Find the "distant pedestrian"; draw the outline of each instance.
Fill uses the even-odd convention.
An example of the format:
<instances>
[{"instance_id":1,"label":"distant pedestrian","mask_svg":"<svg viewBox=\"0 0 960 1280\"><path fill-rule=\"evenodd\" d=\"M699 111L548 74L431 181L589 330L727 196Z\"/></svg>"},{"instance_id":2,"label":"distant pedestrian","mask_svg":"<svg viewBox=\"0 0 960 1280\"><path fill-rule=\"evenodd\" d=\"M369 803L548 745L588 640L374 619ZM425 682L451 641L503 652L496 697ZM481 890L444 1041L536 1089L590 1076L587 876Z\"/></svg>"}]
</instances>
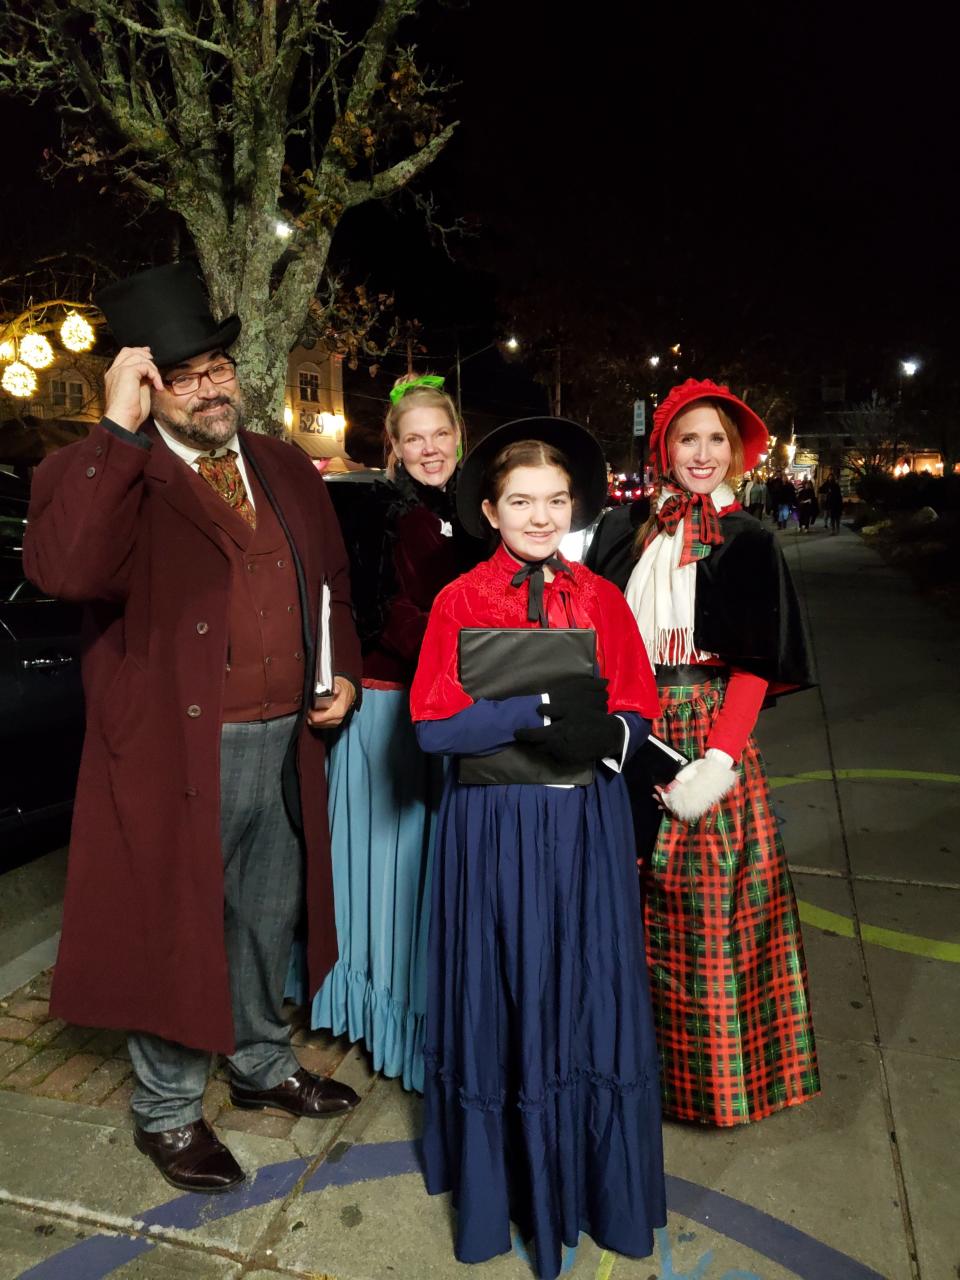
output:
<instances>
[{"instance_id":1,"label":"distant pedestrian","mask_svg":"<svg viewBox=\"0 0 960 1280\"><path fill-rule=\"evenodd\" d=\"M831 471L828 478L820 488L820 495L825 515L825 522L832 536L839 534L843 505L843 494L836 473Z\"/></svg>"},{"instance_id":2,"label":"distant pedestrian","mask_svg":"<svg viewBox=\"0 0 960 1280\"><path fill-rule=\"evenodd\" d=\"M763 520L767 499L767 486L763 480L756 480L752 483L746 508L754 517L761 521Z\"/></svg>"},{"instance_id":3,"label":"distant pedestrian","mask_svg":"<svg viewBox=\"0 0 960 1280\"><path fill-rule=\"evenodd\" d=\"M777 523L779 529L784 530L794 514L797 503L797 497L796 490L792 482L784 478L780 481L777 499Z\"/></svg>"},{"instance_id":4,"label":"distant pedestrian","mask_svg":"<svg viewBox=\"0 0 960 1280\"><path fill-rule=\"evenodd\" d=\"M819 507L815 490L812 482L808 477L801 484L797 497L797 510L799 531L803 533L809 532L815 522Z\"/></svg>"}]
</instances>

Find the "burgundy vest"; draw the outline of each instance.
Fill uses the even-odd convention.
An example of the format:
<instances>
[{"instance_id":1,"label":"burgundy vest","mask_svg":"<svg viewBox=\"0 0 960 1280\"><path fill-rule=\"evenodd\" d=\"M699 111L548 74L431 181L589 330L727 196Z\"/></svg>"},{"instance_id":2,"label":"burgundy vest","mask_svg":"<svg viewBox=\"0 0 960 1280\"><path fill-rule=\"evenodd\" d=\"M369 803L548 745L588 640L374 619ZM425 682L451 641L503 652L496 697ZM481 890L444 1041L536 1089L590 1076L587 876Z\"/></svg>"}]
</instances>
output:
<instances>
[{"instance_id":1,"label":"burgundy vest","mask_svg":"<svg viewBox=\"0 0 960 1280\"><path fill-rule=\"evenodd\" d=\"M251 467L246 468L258 520L255 531L195 472L196 484L213 519L220 543L231 566L227 670L224 689L223 720L229 723L271 719L301 710L304 684L303 632L295 567L286 536L267 497Z\"/></svg>"}]
</instances>

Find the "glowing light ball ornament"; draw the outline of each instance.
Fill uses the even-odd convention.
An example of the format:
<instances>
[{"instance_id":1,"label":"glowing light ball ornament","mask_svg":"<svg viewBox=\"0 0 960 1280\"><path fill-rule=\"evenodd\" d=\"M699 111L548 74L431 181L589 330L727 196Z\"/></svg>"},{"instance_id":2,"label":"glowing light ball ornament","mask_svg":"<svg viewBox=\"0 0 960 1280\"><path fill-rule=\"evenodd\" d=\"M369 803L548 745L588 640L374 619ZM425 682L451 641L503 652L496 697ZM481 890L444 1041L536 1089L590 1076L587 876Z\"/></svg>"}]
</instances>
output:
<instances>
[{"instance_id":1,"label":"glowing light ball ornament","mask_svg":"<svg viewBox=\"0 0 960 1280\"><path fill-rule=\"evenodd\" d=\"M81 352L89 350L93 347L95 340L94 330L85 318L75 311L71 311L64 320L60 330L60 336L64 347L73 352Z\"/></svg>"},{"instance_id":2,"label":"glowing light ball ornament","mask_svg":"<svg viewBox=\"0 0 960 1280\"><path fill-rule=\"evenodd\" d=\"M43 335L35 333L28 333L19 341L19 356L21 361L35 369L42 369L47 367L54 361L54 354L52 346Z\"/></svg>"},{"instance_id":3,"label":"glowing light ball ornament","mask_svg":"<svg viewBox=\"0 0 960 1280\"><path fill-rule=\"evenodd\" d=\"M16 355L16 351L14 343L8 339L0 343L0 362L6 362L13 361Z\"/></svg>"},{"instance_id":4,"label":"glowing light ball ornament","mask_svg":"<svg viewBox=\"0 0 960 1280\"><path fill-rule=\"evenodd\" d=\"M8 365L4 371L0 382L3 388L11 395L18 398L29 398L36 392L37 386L36 374L29 366L18 360Z\"/></svg>"}]
</instances>

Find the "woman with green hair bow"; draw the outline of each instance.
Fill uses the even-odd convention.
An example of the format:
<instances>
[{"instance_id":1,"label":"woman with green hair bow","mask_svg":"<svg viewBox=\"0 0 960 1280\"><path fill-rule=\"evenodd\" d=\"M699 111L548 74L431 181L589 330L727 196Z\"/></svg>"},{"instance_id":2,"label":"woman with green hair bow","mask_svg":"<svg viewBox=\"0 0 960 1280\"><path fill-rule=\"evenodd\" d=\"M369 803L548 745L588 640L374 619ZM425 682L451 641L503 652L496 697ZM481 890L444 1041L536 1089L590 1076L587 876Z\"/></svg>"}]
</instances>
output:
<instances>
[{"instance_id":1,"label":"woman with green hair bow","mask_svg":"<svg viewBox=\"0 0 960 1280\"><path fill-rule=\"evenodd\" d=\"M392 388L385 423L387 481L366 486L368 500L356 501L360 485L344 486L338 510L352 564L354 606L363 652L363 707L338 734L330 756L329 781L331 836L339 960L312 1001L311 1024L366 1043L376 1069L389 1077L401 1077L405 1088L422 1090L429 891L435 816L442 786L442 764L419 750L410 720L409 691L432 601L440 589L483 557L485 548L463 531L456 516L456 476L464 429L441 377L428 374L402 377Z\"/></svg>"}]
</instances>

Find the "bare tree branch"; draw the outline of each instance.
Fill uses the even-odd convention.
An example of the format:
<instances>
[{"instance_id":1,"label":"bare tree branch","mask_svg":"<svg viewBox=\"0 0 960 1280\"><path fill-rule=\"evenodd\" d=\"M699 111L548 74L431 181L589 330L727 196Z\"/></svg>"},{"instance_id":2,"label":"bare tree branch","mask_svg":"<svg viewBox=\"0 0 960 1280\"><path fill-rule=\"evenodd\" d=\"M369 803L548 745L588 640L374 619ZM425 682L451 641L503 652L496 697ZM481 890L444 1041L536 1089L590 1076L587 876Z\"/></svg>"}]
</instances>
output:
<instances>
[{"instance_id":1,"label":"bare tree branch","mask_svg":"<svg viewBox=\"0 0 960 1280\"><path fill-rule=\"evenodd\" d=\"M420 151L400 161L372 177L369 182L351 181L346 185L347 203L351 207L370 200L386 198L405 186L435 159L452 136L459 123L454 122L445 127L442 132L425 144Z\"/></svg>"},{"instance_id":2,"label":"bare tree branch","mask_svg":"<svg viewBox=\"0 0 960 1280\"><path fill-rule=\"evenodd\" d=\"M122 25L131 32L155 42L173 41L190 43L206 51L228 59L233 52L225 45L207 40L175 23L161 27L149 27L131 18L104 0L99 0L101 12ZM172 6L161 4L161 11Z\"/></svg>"}]
</instances>

